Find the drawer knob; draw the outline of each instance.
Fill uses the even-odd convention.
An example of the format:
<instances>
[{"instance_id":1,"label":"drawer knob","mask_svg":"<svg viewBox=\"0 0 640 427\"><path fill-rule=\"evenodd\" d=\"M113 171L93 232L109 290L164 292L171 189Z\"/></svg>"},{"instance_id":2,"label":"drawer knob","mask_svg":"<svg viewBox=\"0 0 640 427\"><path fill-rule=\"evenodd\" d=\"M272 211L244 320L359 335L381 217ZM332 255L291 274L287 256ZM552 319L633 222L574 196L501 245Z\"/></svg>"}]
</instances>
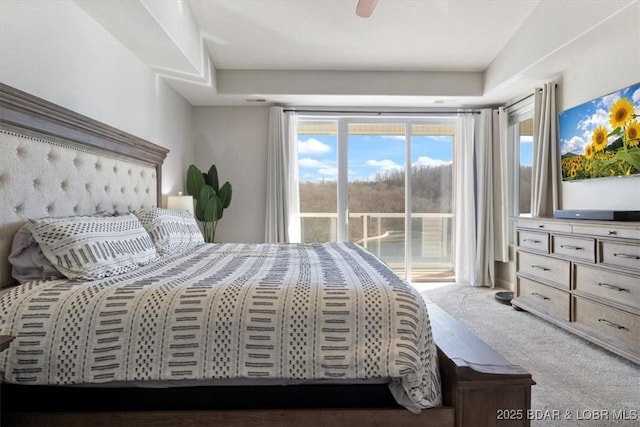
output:
<instances>
[{"instance_id":1,"label":"drawer knob","mask_svg":"<svg viewBox=\"0 0 640 427\"><path fill-rule=\"evenodd\" d=\"M607 320L603 318L599 318L598 321L599 322L611 327L618 329L627 329L626 327L619 325L613 322Z\"/></svg>"},{"instance_id":2,"label":"drawer knob","mask_svg":"<svg viewBox=\"0 0 640 427\"><path fill-rule=\"evenodd\" d=\"M531 265L531 269L532 268L544 271L550 271L550 269L542 266L536 265Z\"/></svg>"},{"instance_id":3,"label":"drawer knob","mask_svg":"<svg viewBox=\"0 0 640 427\"><path fill-rule=\"evenodd\" d=\"M614 253L613 256L622 258L631 259L640 259L640 256L630 254L620 253Z\"/></svg>"},{"instance_id":4,"label":"drawer knob","mask_svg":"<svg viewBox=\"0 0 640 427\"><path fill-rule=\"evenodd\" d=\"M628 289L627 289L613 285L606 283L598 283L598 286L603 287L610 289L620 291L618 292L624 291L628 291Z\"/></svg>"},{"instance_id":5,"label":"drawer knob","mask_svg":"<svg viewBox=\"0 0 640 427\"><path fill-rule=\"evenodd\" d=\"M525 242L529 242L539 244L537 243L541 243L541 241L540 240L532 239L526 239L526 238L522 240Z\"/></svg>"},{"instance_id":6,"label":"drawer knob","mask_svg":"<svg viewBox=\"0 0 640 427\"><path fill-rule=\"evenodd\" d=\"M531 295L544 300L549 300L551 299L541 294L534 292L530 294Z\"/></svg>"},{"instance_id":7,"label":"drawer knob","mask_svg":"<svg viewBox=\"0 0 640 427\"><path fill-rule=\"evenodd\" d=\"M539 224L538 227L538 228L543 229L545 226L543 224Z\"/></svg>"},{"instance_id":8,"label":"drawer knob","mask_svg":"<svg viewBox=\"0 0 640 427\"><path fill-rule=\"evenodd\" d=\"M613 230L609 230L608 233L608 235L617 235L617 231Z\"/></svg>"},{"instance_id":9,"label":"drawer knob","mask_svg":"<svg viewBox=\"0 0 640 427\"><path fill-rule=\"evenodd\" d=\"M560 245L561 248L569 249L574 250L582 250L585 248L572 245Z\"/></svg>"}]
</instances>

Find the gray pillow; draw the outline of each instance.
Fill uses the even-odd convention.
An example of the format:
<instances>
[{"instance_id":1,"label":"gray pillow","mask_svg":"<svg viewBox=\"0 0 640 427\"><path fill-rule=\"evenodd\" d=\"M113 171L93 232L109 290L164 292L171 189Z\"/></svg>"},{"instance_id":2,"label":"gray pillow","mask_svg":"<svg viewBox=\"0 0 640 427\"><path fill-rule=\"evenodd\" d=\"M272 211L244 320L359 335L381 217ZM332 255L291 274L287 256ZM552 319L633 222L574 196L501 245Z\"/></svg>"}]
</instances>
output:
<instances>
[{"instance_id":1,"label":"gray pillow","mask_svg":"<svg viewBox=\"0 0 640 427\"><path fill-rule=\"evenodd\" d=\"M12 267L12 276L20 283L36 280L57 279L63 279L65 276L61 273L47 260L38 244L33 238L31 231L31 223L25 223L18 231L15 235L13 240L11 252L8 259Z\"/></svg>"}]
</instances>

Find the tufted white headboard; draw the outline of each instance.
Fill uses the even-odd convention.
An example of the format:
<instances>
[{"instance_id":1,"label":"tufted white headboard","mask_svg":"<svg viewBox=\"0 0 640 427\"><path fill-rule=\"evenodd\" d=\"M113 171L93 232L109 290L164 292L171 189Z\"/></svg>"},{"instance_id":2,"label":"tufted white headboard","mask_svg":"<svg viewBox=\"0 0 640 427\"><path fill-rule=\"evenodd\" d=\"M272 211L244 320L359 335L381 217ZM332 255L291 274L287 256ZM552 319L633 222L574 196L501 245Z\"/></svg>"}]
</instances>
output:
<instances>
[{"instance_id":1,"label":"tufted white headboard","mask_svg":"<svg viewBox=\"0 0 640 427\"><path fill-rule=\"evenodd\" d=\"M27 219L51 216L84 215L100 212L124 212L143 207L157 206L160 202L161 166L168 150L63 108L4 85L0 84L0 288L14 284L8 259L14 234Z\"/></svg>"}]
</instances>

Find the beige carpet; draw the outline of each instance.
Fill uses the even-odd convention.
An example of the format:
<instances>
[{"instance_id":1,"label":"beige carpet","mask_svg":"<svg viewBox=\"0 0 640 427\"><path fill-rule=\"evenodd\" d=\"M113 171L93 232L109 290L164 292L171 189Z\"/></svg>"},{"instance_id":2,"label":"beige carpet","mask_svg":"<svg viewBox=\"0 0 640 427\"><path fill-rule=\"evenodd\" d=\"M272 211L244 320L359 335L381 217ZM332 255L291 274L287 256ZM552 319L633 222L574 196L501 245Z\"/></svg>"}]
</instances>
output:
<instances>
[{"instance_id":1,"label":"beige carpet","mask_svg":"<svg viewBox=\"0 0 640 427\"><path fill-rule=\"evenodd\" d=\"M473 288L454 284L438 287L426 284L415 285L421 293L440 306L510 361L527 369L537 383L532 389L532 426L640 426L640 366L590 343L524 311L518 311L495 300L494 294L502 289ZM614 418L628 418L622 421Z\"/></svg>"}]
</instances>

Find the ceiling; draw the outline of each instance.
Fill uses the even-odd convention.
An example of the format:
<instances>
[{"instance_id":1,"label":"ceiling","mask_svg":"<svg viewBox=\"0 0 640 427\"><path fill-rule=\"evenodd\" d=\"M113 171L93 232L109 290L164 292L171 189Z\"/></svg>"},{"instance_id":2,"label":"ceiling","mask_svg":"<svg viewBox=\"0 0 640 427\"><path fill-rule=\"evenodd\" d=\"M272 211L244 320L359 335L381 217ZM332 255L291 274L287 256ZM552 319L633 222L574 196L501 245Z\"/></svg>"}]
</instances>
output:
<instances>
[{"instance_id":1,"label":"ceiling","mask_svg":"<svg viewBox=\"0 0 640 427\"><path fill-rule=\"evenodd\" d=\"M290 0L246 1L213 1L191 0L189 3L203 35L207 49L217 68L224 69L420 71L481 71L486 68L536 6L539 0L508 1L500 0L453 1L443 0L380 0L371 17L362 19L355 14L357 0L294 1Z\"/></svg>"},{"instance_id":2,"label":"ceiling","mask_svg":"<svg viewBox=\"0 0 640 427\"><path fill-rule=\"evenodd\" d=\"M380 0L371 17L362 19L355 14L357 0L114 0L75 0L79 5L194 106L273 104L334 107L346 106L432 108L496 105L529 93L538 82L547 80L583 51L586 40L615 23L614 17L636 0Z\"/></svg>"}]
</instances>

